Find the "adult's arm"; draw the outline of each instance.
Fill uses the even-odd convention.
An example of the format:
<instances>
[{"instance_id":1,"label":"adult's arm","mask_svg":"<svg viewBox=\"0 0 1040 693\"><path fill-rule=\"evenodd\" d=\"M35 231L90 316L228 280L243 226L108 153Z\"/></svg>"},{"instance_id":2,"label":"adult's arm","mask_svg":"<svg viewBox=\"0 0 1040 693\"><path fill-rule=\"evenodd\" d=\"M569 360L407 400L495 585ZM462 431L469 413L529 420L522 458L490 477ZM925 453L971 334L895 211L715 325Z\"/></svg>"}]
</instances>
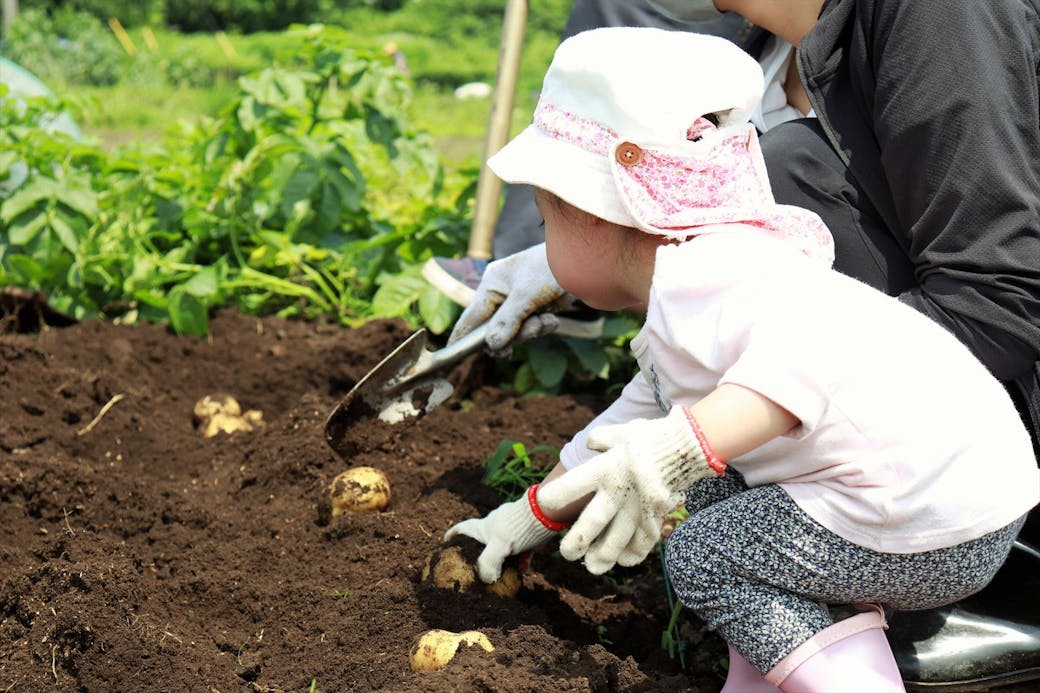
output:
<instances>
[{"instance_id":1,"label":"adult's arm","mask_svg":"<svg viewBox=\"0 0 1040 693\"><path fill-rule=\"evenodd\" d=\"M1036 68L1040 61L1040 9L1036 0L945 0L936 3L917 0L866 0L857 4L861 26L870 26L871 36L863 38L876 86L871 116L896 216L920 284L899 297L954 332L1000 379L1009 380L1027 372L1040 357L1040 101Z\"/></svg>"}]
</instances>

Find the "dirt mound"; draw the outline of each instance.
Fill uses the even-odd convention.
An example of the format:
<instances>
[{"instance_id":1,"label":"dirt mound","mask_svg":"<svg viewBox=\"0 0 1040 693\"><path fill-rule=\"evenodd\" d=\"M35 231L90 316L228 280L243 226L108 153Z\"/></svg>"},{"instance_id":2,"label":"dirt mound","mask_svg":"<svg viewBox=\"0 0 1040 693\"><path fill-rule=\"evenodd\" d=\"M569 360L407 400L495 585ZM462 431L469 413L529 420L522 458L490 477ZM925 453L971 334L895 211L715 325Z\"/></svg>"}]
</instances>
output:
<instances>
[{"instance_id":1,"label":"dirt mound","mask_svg":"<svg viewBox=\"0 0 1040 693\"><path fill-rule=\"evenodd\" d=\"M687 674L660 648L669 610L656 565L616 571L612 580L596 579L547 550L537 556L517 600L439 590L419 583L422 566L448 526L497 506L497 494L480 483L483 459L505 438L559 447L593 415L598 403L570 397L522 398L482 384L484 357L475 357L455 370L456 398L422 420L389 428L374 424L357 432L357 455L344 462L325 445L322 425L334 404L365 371L409 333L399 321L376 322L354 330L223 313L215 317L210 339L176 337L163 327L88 323L0 337L0 691L76 690L297 691L326 691L643 691L718 690L722 642L702 632ZM391 480L393 498L387 512L321 519L319 512L329 481L350 464L380 467ZM408 651L417 635L430 628L485 631L495 652L464 651L443 671L416 675L408 669ZM192 408L199 397L224 392L263 414L264 425L251 432L203 438L193 425Z\"/></svg>"}]
</instances>

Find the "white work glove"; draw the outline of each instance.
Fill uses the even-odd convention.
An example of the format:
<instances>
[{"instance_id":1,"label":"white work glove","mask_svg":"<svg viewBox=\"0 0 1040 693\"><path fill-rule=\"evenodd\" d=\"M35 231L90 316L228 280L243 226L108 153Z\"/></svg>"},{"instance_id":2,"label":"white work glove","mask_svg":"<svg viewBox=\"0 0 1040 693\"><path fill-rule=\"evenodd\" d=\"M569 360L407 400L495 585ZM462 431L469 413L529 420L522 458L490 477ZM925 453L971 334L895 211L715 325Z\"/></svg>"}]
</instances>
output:
<instances>
[{"instance_id":1,"label":"white work glove","mask_svg":"<svg viewBox=\"0 0 1040 693\"><path fill-rule=\"evenodd\" d=\"M552 332L558 325L557 318L551 313L572 307L574 299L565 293L556 281L549 268L545 244L542 243L488 264L485 270L473 300L460 316L449 338L449 343L454 342L480 325L490 320L486 341L489 351L503 353L511 343L530 340Z\"/></svg>"},{"instance_id":2,"label":"white work glove","mask_svg":"<svg viewBox=\"0 0 1040 693\"><path fill-rule=\"evenodd\" d=\"M470 519L458 523L447 530L443 540L447 542L460 534L482 542L485 546L477 561L477 572L484 583L494 583L501 575L503 562L509 555L516 555L540 546L557 534L559 530L551 530L535 516L527 494L517 500L505 503L489 513L486 517Z\"/></svg>"},{"instance_id":3,"label":"white work glove","mask_svg":"<svg viewBox=\"0 0 1040 693\"><path fill-rule=\"evenodd\" d=\"M723 474L726 466L701 442L685 407L675 405L667 416L655 420L638 419L622 424L597 427L588 432L588 447L604 453L566 473L541 489L539 500L542 507L550 510L561 507L590 494L594 494L560 544L560 553L568 560L584 559L585 566L592 574L602 574L615 565L631 566L643 561L659 540L664 517L681 501L683 491L701 478Z\"/></svg>"}]
</instances>

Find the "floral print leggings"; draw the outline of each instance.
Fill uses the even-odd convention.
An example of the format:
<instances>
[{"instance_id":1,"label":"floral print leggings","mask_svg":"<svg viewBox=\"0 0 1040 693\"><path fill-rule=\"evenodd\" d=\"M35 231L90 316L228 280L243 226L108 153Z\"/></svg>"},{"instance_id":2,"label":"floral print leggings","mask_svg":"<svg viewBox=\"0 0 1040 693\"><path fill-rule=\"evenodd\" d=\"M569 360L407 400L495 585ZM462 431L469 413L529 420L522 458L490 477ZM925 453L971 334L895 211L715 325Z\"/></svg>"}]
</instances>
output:
<instances>
[{"instance_id":1,"label":"floral print leggings","mask_svg":"<svg viewBox=\"0 0 1040 693\"><path fill-rule=\"evenodd\" d=\"M954 546L920 553L904 554L881 553L856 545L830 532L799 508L783 489L774 484L748 488L740 475L731 470L725 476L701 480L687 491L686 507L690 515L669 536L666 553L669 576L679 600L742 654L750 664L764 674L805 641L833 623L825 604L875 603L896 610L923 610L952 603L983 588L1004 562L1025 518L980 538Z\"/></svg>"}]
</instances>

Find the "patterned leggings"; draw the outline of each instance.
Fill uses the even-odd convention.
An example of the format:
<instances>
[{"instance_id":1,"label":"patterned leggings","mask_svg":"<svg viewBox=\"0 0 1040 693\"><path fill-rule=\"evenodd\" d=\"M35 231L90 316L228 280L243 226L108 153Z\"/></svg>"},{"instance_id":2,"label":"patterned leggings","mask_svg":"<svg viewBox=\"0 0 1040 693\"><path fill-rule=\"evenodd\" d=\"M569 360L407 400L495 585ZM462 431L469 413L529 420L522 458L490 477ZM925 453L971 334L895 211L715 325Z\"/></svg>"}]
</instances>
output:
<instances>
[{"instance_id":1,"label":"patterned leggings","mask_svg":"<svg viewBox=\"0 0 1040 693\"><path fill-rule=\"evenodd\" d=\"M827 530L799 508L777 484L748 488L740 475L731 471L724 476L700 481L687 492L686 507L690 515L669 537L666 554L669 575L679 599L736 649L758 670L765 674L794 649L834 622L824 604L876 603L897 610L921 610L949 604L984 588L1005 560L1025 518L975 540L947 548L912 554L879 553L852 543Z\"/></svg>"}]
</instances>

